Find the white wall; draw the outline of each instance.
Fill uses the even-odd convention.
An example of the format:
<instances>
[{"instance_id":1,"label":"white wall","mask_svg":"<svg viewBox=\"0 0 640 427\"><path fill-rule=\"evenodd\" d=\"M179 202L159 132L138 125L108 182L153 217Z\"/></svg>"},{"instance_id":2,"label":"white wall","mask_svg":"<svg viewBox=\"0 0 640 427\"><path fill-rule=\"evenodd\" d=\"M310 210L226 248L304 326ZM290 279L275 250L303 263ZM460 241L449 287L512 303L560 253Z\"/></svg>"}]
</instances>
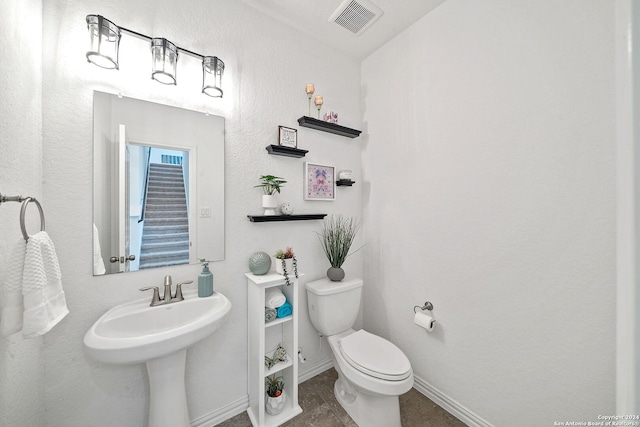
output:
<instances>
[{"instance_id":1,"label":"white wall","mask_svg":"<svg viewBox=\"0 0 640 427\"><path fill-rule=\"evenodd\" d=\"M0 123L0 193L9 196L33 196L42 201L42 101L41 40L42 2L38 0L8 0L3 3L0 18L0 38L3 42L3 64L0 76L0 85L2 118ZM44 415L45 389L41 386L44 376L43 338L24 340L20 334L7 337L0 337L0 426L13 426L38 427L44 425ZM14 246L22 237L19 222L20 204L13 202L0 204L0 287L4 282L7 260ZM36 207L31 203L27 212L28 221L27 230L31 233L35 232L40 226ZM45 205L46 214L50 213Z\"/></svg>"},{"instance_id":2,"label":"white wall","mask_svg":"<svg viewBox=\"0 0 640 427\"><path fill-rule=\"evenodd\" d=\"M640 294L637 286L640 272L637 267L637 256L640 242L637 231L640 224L637 200L640 200L640 179L638 144L640 122L637 118L640 110L640 23L640 4L632 0L616 1L616 73L617 159L617 296L616 312L617 316L616 369L616 413L640 413L640 366L638 362L639 347L640 313L636 310L640 303Z\"/></svg>"},{"instance_id":3,"label":"white wall","mask_svg":"<svg viewBox=\"0 0 640 427\"><path fill-rule=\"evenodd\" d=\"M614 292L615 270L613 5L606 1L523 2L449 0L359 65L237 2L196 0L178 12L169 0L146 4L121 0L48 2L10 0L0 19L0 30L12 63L0 73L5 121L0 121L0 145L9 160L0 169L0 193L34 195L43 201L48 229L59 253L70 314L42 340L0 339L0 425L51 426L140 426L146 419L148 389L143 366L114 367L92 362L82 349L83 332L109 307L140 296L136 288L158 282L168 272L177 280L196 277L198 265L93 278L91 274L92 91L99 90L226 116L226 261L212 264L216 287L233 301L231 317L223 330L189 350L186 382L192 419L205 420L210 413L246 399L246 260L253 252L294 246L307 281L322 277L327 266L314 234L321 223L252 224L245 215L261 211L257 175L273 172L290 180L279 199L293 202L297 212L365 213L365 248L345 264L348 275L365 277L365 325L372 331L391 338L408 354L419 378L494 425L551 425L554 420L582 420L614 412ZM149 80L147 45L132 37L123 39L120 71L106 71L86 63L86 13L100 13L120 25L155 36L163 36L191 50L220 56L227 64L222 101L199 95L199 63L183 55L176 87L166 87ZM325 98L327 110L339 111L341 123L367 131L355 141L302 128L298 130L299 147L311 150L305 159L353 170L358 185L339 189L336 202L302 202L302 160L267 155L263 148L276 140L277 124L297 128L296 119L308 110L303 85L312 81ZM20 234L17 222L18 204L0 205L0 268ZM411 323L413 305L432 300L439 327L429 336ZM312 354L319 343L306 316L306 297L302 291L301 345ZM41 50L40 18L46 42ZM318 364L328 359L326 346ZM361 260L368 259L365 275Z\"/></svg>"},{"instance_id":4,"label":"white wall","mask_svg":"<svg viewBox=\"0 0 640 427\"><path fill-rule=\"evenodd\" d=\"M148 385L143 365L116 367L93 362L83 350L82 337L91 324L109 307L142 296L138 287L160 283L164 274L172 274L175 281L196 278L201 268L194 265L93 278L91 262L92 234L92 97L94 89L224 116L226 128L225 181L226 261L211 264L215 288L230 298L233 308L225 328L188 351L186 383L191 419L202 421L214 411L247 398L247 376L246 270L249 256L260 249L270 253L291 245L298 255L300 269L309 280L320 278L328 267L313 231L321 229L318 221L263 224L250 223L245 215L261 213L261 190L253 187L261 174L273 173L288 179L279 200L292 202L297 212L361 214L361 187L340 188L336 202L303 202L302 197L303 160L268 155L264 147L277 141L277 125L298 128L296 119L308 112L304 84L313 82L331 110L338 111L344 125L360 128L359 63L305 37L235 1L196 0L183 7L170 0L151 2L69 0L44 3L44 70L43 83L44 179L43 193L49 231L58 250L70 314L45 337L47 426L139 426L145 424L148 407ZM144 41L124 35L121 46L121 70L107 71L86 63L87 36L85 15L98 12L120 25L152 36L163 36L188 50L220 56L226 63L223 100L200 95L201 69L200 62L184 54L180 59L177 88L164 86L150 80L148 47ZM339 169L353 169L357 177L361 172L360 141L302 128L298 130L299 147L310 150L305 160L333 164ZM318 342L306 317L306 300L302 299L301 345L314 349ZM356 257L345 266L349 275L362 275L361 259Z\"/></svg>"},{"instance_id":5,"label":"white wall","mask_svg":"<svg viewBox=\"0 0 640 427\"><path fill-rule=\"evenodd\" d=\"M391 339L407 353L417 376L458 404L493 425L542 426L558 421L596 420L599 414L615 414L615 172L614 3L606 0L483 1L449 0L362 62L362 86L365 126L368 132L363 158L366 254L364 326ZM412 306L431 300L438 328L430 335L412 324Z\"/></svg>"}]
</instances>

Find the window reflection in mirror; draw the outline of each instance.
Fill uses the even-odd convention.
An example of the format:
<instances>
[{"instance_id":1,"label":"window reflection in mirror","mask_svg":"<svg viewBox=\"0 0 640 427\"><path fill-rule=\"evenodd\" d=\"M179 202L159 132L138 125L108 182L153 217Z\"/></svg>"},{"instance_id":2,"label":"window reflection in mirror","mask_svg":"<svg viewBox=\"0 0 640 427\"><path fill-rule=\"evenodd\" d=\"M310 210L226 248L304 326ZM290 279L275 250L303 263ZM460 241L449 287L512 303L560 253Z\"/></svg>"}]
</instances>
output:
<instances>
[{"instance_id":1,"label":"window reflection in mirror","mask_svg":"<svg viewBox=\"0 0 640 427\"><path fill-rule=\"evenodd\" d=\"M94 239L93 270L96 275L194 263L201 259L224 260L224 118L134 99L94 92Z\"/></svg>"}]
</instances>

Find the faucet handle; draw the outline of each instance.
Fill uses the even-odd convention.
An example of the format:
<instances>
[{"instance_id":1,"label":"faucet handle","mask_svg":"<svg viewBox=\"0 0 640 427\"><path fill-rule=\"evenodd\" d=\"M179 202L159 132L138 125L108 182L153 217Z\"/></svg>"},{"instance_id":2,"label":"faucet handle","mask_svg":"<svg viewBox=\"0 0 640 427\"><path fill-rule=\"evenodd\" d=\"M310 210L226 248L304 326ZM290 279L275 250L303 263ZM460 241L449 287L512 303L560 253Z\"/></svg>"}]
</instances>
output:
<instances>
[{"instance_id":1,"label":"faucet handle","mask_svg":"<svg viewBox=\"0 0 640 427\"><path fill-rule=\"evenodd\" d=\"M138 289L141 291L145 291L153 289L153 294L152 301L150 305L151 306L159 305L160 303L159 290L157 286L148 286L150 287L145 287Z\"/></svg>"},{"instance_id":2,"label":"faucet handle","mask_svg":"<svg viewBox=\"0 0 640 427\"><path fill-rule=\"evenodd\" d=\"M189 284L193 283L193 280L188 280L190 281L185 281L177 284L176 287L175 297L173 298L180 300L180 301L185 299L184 298L182 292L181 286L185 284Z\"/></svg>"}]
</instances>

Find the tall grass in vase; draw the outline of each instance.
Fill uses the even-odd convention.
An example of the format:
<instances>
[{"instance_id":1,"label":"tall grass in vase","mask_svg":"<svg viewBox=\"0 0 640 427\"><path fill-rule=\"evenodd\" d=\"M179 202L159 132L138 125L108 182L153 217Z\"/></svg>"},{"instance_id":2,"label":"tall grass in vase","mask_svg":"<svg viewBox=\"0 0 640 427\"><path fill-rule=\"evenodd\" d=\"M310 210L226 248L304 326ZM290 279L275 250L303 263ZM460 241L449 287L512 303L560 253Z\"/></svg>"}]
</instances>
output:
<instances>
[{"instance_id":1,"label":"tall grass in vase","mask_svg":"<svg viewBox=\"0 0 640 427\"><path fill-rule=\"evenodd\" d=\"M349 252L354 241L357 233L360 228L360 223L358 219L353 217L345 217L341 215L334 215L324 220L324 227L322 232L317 233L324 252L331 266L327 271L327 277L333 281L340 281L345 277L345 273L342 267L348 256L358 251Z\"/></svg>"}]
</instances>

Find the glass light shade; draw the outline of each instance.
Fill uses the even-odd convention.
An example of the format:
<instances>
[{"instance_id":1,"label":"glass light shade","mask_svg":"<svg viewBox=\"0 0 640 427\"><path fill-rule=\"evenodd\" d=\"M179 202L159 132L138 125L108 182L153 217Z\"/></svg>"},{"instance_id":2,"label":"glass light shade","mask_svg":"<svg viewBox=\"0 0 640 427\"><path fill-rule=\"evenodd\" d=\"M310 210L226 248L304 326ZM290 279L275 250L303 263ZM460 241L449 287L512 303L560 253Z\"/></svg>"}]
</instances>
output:
<instances>
[{"instance_id":1,"label":"glass light shade","mask_svg":"<svg viewBox=\"0 0 640 427\"><path fill-rule=\"evenodd\" d=\"M224 73L224 62L217 57L205 56L202 63L203 69L203 83L202 92L212 97L223 97L223 91L221 88L221 80Z\"/></svg>"},{"instance_id":2,"label":"glass light shade","mask_svg":"<svg viewBox=\"0 0 640 427\"><path fill-rule=\"evenodd\" d=\"M99 15L88 15L86 19L90 40L90 47L86 54L87 60L92 63L103 68L112 69L119 69L118 59L120 35L120 28L107 19Z\"/></svg>"},{"instance_id":3,"label":"glass light shade","mask_svg":"<svg viewBox=\"0 0 640 427\"><path fill-rule=\"evenodd\" d=\"M153 38L151 42L152 60L152 78L161 83L169 85L176 85L176 75L178 56L178 52L176 46L169 41L163 38Z\"/></svg>"}]
</instances>

